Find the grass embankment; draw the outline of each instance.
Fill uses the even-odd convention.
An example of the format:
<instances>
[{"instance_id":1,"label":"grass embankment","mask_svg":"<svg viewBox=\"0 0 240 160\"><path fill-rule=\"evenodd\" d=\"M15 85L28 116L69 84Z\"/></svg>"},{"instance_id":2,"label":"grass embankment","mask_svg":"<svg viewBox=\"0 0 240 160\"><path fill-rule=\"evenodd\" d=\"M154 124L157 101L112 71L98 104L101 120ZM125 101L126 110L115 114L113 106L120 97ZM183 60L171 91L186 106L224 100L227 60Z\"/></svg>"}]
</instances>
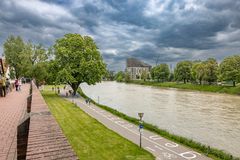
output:
<instances>
[{"instance_id":1,"label":"grass embankment","mask_svg":"<svg viewBox=\"0 0 240 160\"><path fill-rule=\"evenodd\" d=\"M153 155L146 151L140 148L136 145L112 131L107 128L84 112L78 107L70 102L60 97L53 92L48 90L47 92L46 90L41 92L51 112L56 119L73 148L76 153L80 159L104 160L108 159L117 160L150 160L154 159Z\"/></svg>"},{"instance_id":2,"label":"grass embankment","mask_svg":"<svg viewBox=\"0 0 240 160\"><path fill-rule=\"evenodd\" d=\"M209 147L200 143L187 138L182 137L177 135L172 134L165 130L158 128L158 127L148 123L144 122L144 128L150 131L152 131L168 139L178 143L182 144L195 150L209 156L210 157L217 160L240 160L240 158L235 158L230 154L224 152L224 151L217 149ZM135 118L128 116L127 115L116 110L107 106L99 104L93 100L91 98L92 103L105 110L132 123L137 125L139 124L139 120ZM81 96L85 98L89 98L79 89L78 92Z\"/></svg>"},{"instance_id":3,"label":"grass embankment","mask_svg":"<svg viewBox=\"0 0 240 160\"><path fill-rule=\"evenodd\" d=\"M235 87L230 86L226 86L208 85L200 85L188 83L186 84L182 83L170 82L157 82L145 81L140 80L136 80L128 82L129 83L130 83L142 85L154 86L158 87L173 88L184 89L191 90L204 91L211 92L224 93L231 94L240 95L240 85L239 85Z\"/></svg>"}]
</instances>

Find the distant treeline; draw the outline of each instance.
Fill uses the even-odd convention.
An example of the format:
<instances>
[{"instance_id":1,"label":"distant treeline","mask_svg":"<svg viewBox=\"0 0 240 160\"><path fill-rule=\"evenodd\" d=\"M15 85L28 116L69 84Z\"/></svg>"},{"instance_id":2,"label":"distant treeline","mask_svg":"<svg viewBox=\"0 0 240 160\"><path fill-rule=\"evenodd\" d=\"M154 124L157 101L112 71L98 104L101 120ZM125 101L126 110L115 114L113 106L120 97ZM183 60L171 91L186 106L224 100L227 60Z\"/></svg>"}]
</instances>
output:
<instances>
[{"instance_id":1,"label":"distant treeline","mask_svg":"<svg viewBox=\"0 0 240 160\"><path fill-rule=\"evenodd\" d=\"M178 62L173 72L170 72L169 65L164 63L154 66L149 73L142 72L141 76L138 78L144 80L161 82L172 81L176 81L185 83L190 82L196 84L215 84L223 82L231 82L233 86L236 86L236 83L240 83L240 55L231 56L225 57L223 61L219 64L214 58L210 58L205 61L198 60L196 61L182 61ZM115 74L109 72L109 78L121 82L125 81L130 82L130 77L129 73L121 71Z\"/></svg>"}]
</instances>

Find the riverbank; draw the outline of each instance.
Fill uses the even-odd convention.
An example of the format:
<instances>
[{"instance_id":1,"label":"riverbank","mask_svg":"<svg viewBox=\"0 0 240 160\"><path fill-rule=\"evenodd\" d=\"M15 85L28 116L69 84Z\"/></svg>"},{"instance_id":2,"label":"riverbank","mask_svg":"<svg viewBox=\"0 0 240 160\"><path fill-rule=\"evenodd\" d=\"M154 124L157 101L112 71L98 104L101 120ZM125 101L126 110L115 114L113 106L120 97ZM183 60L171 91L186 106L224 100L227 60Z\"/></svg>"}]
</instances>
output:
<instances>
[{"instance_id":1,"label":"riverbank","mask_svg":"<svg viewBox=\"0 0 240 160\"><path fill-rule=\"evenodd\" d=\"M153 155L146 151L140 148L133 143L110 130L93 118L88 115L84 112L78 107L74 104L62 98L54 93L54 91L50 91L51 86L45 86L46 89L41 92L52 113L61 127L65 135L79 158L80 159L120 159L141 159L152 160L154 159Z\"/></svg>"},{"instance_id":2,"label":"riverbank","mask_svg":"<svg viewBox=\"0 0 240 160\"><path fill-rule=\"evenodd\" d=\"M165 130L159 129L158 127L148 123L144 123L145 129L152 131L168 139L184 145L194 149L204 154L205 154L214 159L223 159L230 160L232 159L239 160L239 158L232 158L232 156L230 154L226 153L223 151L213 148L207 146L189 139L179 136L172 134ZM139 122L139 120L135 118L128 116L114 109L107 106L103 105L97 103L92 100L93 103L98 106L120 117L132 123L137 125ZM83 92L79 90L79 92L84 98L88 98Z\"/></svg>"},{"instance_id":3,"label":"riverbank","mask_svg":"<svg viewBox=\"0 0 240 160\"><path fill-rule=\"evenodd\" d=\"M223 93L236 95L240 95L240 85L239 85L235 87L229 86L225 86L207 85L198 85L189 83L185 84L184 83L168 82L156 82L146 81L138 80L134 80L127 83L142 85L153 86L157 87L170 88L174 88L190 90L201 91L208 92Z\"/></svg>"}]
</instances>

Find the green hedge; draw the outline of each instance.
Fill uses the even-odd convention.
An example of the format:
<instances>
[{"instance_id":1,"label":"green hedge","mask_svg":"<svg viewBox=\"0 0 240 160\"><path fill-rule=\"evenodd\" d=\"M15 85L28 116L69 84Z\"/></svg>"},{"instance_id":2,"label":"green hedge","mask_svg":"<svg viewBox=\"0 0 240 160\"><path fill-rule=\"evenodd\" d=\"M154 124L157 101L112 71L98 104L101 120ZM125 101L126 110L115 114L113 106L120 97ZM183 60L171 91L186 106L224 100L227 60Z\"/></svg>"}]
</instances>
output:
<instances>
[{"instance_id":1,"label":"green hedge","mask_svg":"<svg viewBox=\"0 0 240 160\"><path fill-rule=\"evenodd\" d=\"M193 140L176 135L172 134L165 130L161 129L154 125L144 122L144 128L150 131L152 131L168 139L178 143L182 144L202 153L214 159L229 160L240 160L240 158L233 157L232 155L224 152L224 151L207 146ZM139 124L139 120L135 118L128 116L127 115L105 105L99 104L93 100L83 93L81 89L79 89L78 92L83 98L87 98L91 99L91 102L97 106L107 111L134 124L138 125Z\"/></svg>"}]
</instances>

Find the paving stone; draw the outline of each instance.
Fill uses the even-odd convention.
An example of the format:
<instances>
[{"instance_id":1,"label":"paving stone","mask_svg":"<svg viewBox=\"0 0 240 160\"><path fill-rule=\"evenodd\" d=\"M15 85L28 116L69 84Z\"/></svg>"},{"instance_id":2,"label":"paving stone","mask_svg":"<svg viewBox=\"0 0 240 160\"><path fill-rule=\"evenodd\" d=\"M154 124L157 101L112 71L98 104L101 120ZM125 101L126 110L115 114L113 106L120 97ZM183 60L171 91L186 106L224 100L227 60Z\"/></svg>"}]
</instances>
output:
<instances>
[{"instance_id":1,"label":"paving stone","mask_svg":"<svg viewBox=\"0 0 240 160\"><path fill-rule=\"evenodd\" d=\"M24 84L21 89L23 90L17 92L17 91L14 90L11 92L5 97L0 97L0 149L0 160L11 159L16 159L16 150L17 146L16 139L17 127L21 118L22 118L24 113L26 110L26 98L29 93L29 84Z\"/></svg>"}]
</instances>

